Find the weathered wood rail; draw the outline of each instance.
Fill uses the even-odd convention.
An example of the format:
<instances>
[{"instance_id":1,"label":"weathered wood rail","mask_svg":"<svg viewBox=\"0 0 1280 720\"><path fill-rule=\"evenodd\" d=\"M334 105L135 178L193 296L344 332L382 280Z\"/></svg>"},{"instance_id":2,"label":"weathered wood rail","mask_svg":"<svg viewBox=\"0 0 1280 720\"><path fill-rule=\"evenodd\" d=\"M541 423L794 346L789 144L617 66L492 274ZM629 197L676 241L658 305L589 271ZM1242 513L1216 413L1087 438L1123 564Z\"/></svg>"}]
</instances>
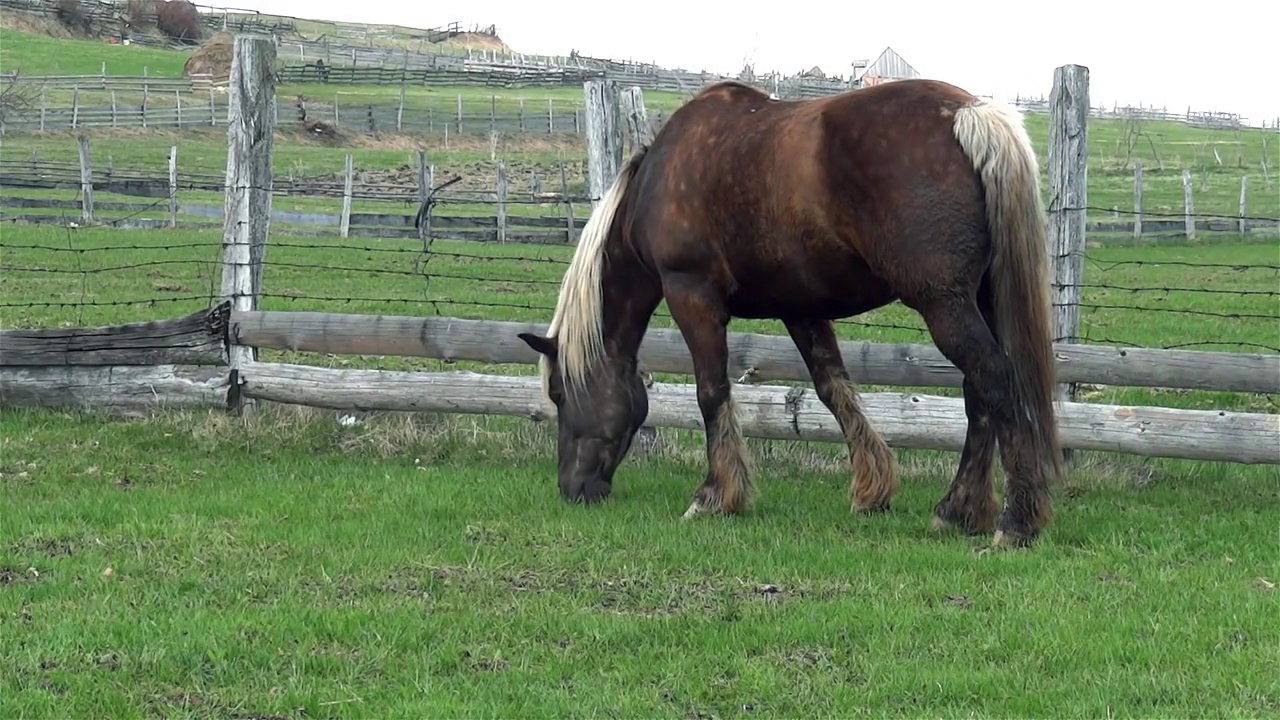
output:
<instances>
[{"instance_id":1,"label":"weathered wood rail","mask_svg":"<svg viewBox=\"0 0 1280 720\"><path fill-rule=\"evenodd\" d=\"M262 348L336 354L408 356L499 364L535 364L538 356L516 337L519 332L546 333L547 324L452 318L281 311L232 312L229 333L234 343ZM1149 349L1061 343L1054 345L1060 382L1280 394L1280 355ZM960 371L931 344L888 344L860 341L841 341L840 348L851 376L858 383L915 387L961 387ZM792 341L784 336L748 333L728 333L730 375L750 383L770 381L811 381L808 372ZM678 330L654 328L647 332L640 351L642 362L650 372L692 375L692 360Z\"/></svg>"},{"instance_id":2,"label":"weathered wood rail","mask_svg":"<svg viewBox=\"0 0 1280 720\"><path fill-rule=\"evenodd\" d=\"M546 324L442 318L245 310L223 304L172 320L99 328L12 329L0 331L0 407L45 406L141 411L164 407L233 406L247 399L339 409L484 414L545 418L537 377L452 372L436 373L334 369L242 359L234 369L228 362L231 347L324 353L410 356L494 364L534 365L537 356L515 337L520 332L545 332ZM1059 408L1064 447L1200 460L1280 464L1280 415L1063 402ZM1061 344L1057 348L1059 379L1064 382L1280 393L1280 355L1154 350ZM807 372L789 338L734 332L730 336L730 370L740 379L735 391L745 434L759 438L842 441L837 425L811 391ZM865 393L867 414L893 447L960 450L966 423L962 399L908 392ZM864 384L954 388L960 384L959 372L933 346L844 341L842 349L852 376ZM651 390L650 426L699 429L701 418L692 384L656 383ZM647 334L640 357L651 372L690 375L693 368L679 332L656 328ZM792 387L756 384L769 381L802 383Z\"/></svg>"}]
</instances>

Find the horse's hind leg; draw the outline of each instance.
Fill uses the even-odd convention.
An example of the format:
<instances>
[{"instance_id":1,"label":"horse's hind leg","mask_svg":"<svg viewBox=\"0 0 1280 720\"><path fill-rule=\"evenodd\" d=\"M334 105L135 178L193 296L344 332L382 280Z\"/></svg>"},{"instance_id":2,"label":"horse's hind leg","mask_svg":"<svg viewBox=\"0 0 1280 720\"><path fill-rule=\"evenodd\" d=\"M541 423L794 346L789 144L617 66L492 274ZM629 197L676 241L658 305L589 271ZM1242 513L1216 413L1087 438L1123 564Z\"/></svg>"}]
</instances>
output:
<instances>
[{"instance_id":1,"label":"horse's hind leg","mask_svg":"<svg viewBox=\"0 0 1280 720\"><path fill-rule=\"evenodd\" d=\"M1005 511L1009 516L1008 525L1016 530L1019 541L1030 542L1050 520L1051 506L1046 480L1017 425L1021 420L1015 412L1012 362L1002 351L978 307L966 296L945 294L912 304L924 318L937 347L964 375L965 406L969 429L961 465L951 489L938 506L934 520L972 522L975 530L989 529L994 506L985 459L991 454L992 434L997 439L1006 476ZM996 518L1003 526L1006 521Z\"/></svg>"},{"instance_id":2,"label":"horse's hind leg","mask_svg":"<svg viewBox=\"0 0 1280 720\"><path fill-rule=\"evenodd\" d=\"M829 320L792 320L784 322L807 367L813 381L816 394L837 420L847 441L853 474L851 489L851 505L854 510L872 512L888 509L892 497L898 489L898 469L894 454L872 426L860 408L857 390L844 365L832 324Z\"/></svg>"},{"instance_id":3,"label":"horse's hind leg","mask_svg":"<svg viewBox=\"0 0 1280 720\"><path fill-rule=\"evenodd\" d=\"M947 493L936 505L933 523L934 530L954 528L968 534L973 534L990 531L994 526L1000 507L995 492L992 474L996 447L996 436L991 417L980 401L980 393L972 378L966 375L963 382L963 391L967 421L967 432L957 471ZM977 295L979 309L988 331L995 337L994 311L989 286L984 282Z\"/></svg>"},{"instance_id":4,"label":"horse's hind leg","mask_svg":"<svg viewBox=\"0 0 1280 720\"><path fill-rule=\"evenodd\" d=\"M993 529L999 509L999 503L995 494L992 474L996 447L996 438L991 416L981 401L979 390L967 376L963 383L964 400L968 426L957 472L946 494L934 507L933 530L954 528L969 535Z\"/></svg>"},{"instance_id":5,"label":"horse's hind leg","mask_svg":"<svg viewBox=\"0 0 1280 720\"><path fill-rule=\"evenodd\" d=\"M727 366L727 328L729 317L720 298L702 284L668 283L664 289L667 303L693 359L698 402L704 421L706 437L707 476L684 516L690 518L703 513L735 514L746 510L753 500L754 492L730 387Z\"/></svg>"}]
</instances>

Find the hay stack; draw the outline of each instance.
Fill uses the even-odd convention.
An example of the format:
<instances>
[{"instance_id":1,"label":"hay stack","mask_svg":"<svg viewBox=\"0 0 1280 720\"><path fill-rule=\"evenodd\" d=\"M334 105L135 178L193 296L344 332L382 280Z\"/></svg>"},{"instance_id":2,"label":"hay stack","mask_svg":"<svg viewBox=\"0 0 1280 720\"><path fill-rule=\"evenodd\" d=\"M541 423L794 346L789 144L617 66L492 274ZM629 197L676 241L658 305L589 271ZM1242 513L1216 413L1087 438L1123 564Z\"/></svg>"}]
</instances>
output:
<instances>
[{"instance_id":1,"label":"hay stack","mask_svg":"<svg viewBox=\"0 0 1280 720\"><path fill-rule=\"evenodd\" d=\"M184 65L183 72L186 77L199 74L210 74L214 82L229 80L234 52L234 34L227 32L221 31L214 34L209 40L194 51Z\"/></svg>"}]
</instances>

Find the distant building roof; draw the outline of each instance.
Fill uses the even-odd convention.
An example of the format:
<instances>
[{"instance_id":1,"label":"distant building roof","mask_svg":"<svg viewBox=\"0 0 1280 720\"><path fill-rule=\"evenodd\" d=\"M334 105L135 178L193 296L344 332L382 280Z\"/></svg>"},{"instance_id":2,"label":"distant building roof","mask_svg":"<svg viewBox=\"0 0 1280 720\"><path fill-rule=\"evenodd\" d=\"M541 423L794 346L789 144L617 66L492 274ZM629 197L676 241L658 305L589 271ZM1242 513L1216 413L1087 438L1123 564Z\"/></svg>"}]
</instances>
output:
<instances>
[{"instance_id":1,"label":"distant building roof","mask_svg":"<svg viewBox=\"0 0 1280 720\"><path fill-rule=\"evenodd\" d=\"M920 77L920 73L890 47L886 47L884 51L871 63L857 72L855 81L861 81L865 78L870 81L876 81L897 80Z\"/></svg>"}]
</instances>

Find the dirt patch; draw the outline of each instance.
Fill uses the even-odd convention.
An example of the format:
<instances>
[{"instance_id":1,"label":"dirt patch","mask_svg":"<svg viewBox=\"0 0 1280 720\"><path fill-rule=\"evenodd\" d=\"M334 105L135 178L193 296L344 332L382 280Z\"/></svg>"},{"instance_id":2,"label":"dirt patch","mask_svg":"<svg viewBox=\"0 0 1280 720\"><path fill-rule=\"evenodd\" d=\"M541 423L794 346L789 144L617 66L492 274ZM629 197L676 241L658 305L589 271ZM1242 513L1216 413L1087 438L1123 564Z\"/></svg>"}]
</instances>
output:
<instances>
[{"instance_id":1,"label":"dirt patch","mask_svg":"<svg viewBox=\"0 0 1280 720\"><path fill-rule=\"evenodd\" d=\"M441 192L446 204L437 211L448 214L448 199L487 202L495 202L497 182L495 164L489 161L467 162L446 162L434 163L434 185L438 187L456 176L462 179ZM561 191L560 171L557 163L538 161L507 161L507 191L510 202L539 200L549 208L558 204ZM394 168L355 169L355 184L365 193L398 196L416 193L418 186L418 172L416 167L405 163ZM310 174L305 166L297 166L292 174L291 192L302 195L308 194L308 184L314 184L315 192L327 192L342 185L344 179L341 173ZM587 193L585 161L565 162L565 172L570 197L582 197Z\"/></svg>"},{"instance_id":2,"label":"dirt patch","mask_svg":"<svg viewBox=\"0 0 1280 720\"><path fill-rule=\"evenodd\" d=\"M476 50L493 50L501 52L513 52L499 36L479 33L465 32L453 37L447 42L451 45Z\"/></svg>"},{"instance_id":3,"label":"dirt patch","mask_svg":"<svg viewBox=\"0 0 1280 720\"><path fill-rule=\"evenodd\" d=\"M0 587L22 584L27 584L35 581L36 577L35 575L15 566L0 566Z\"/></svg>"},{"instance_id":4,"label":"dirt patch","mask_svg":"<svg viewBox=\"0 0 1280 720\"><path fill-rule=\"evenodd\" d=\"M31 34L38 34L61 39L78 37L61 23L49 16L30 14L15 10L6 10L0 13L0 27Z\"/></svg>"},{"instance_id":5,"label":"dirt patch","mask_svg":"<svg viewBox=\"0 0 1280 720\"><path fill-rule=\"evenodd\" d=\"M75 545L71 539L65 538L47 538L33 537L19 540L11 546L10 551L16 555L28 555L37 554L47 558L68 557L74 555Z\"/></svg>"}]
</instances>

